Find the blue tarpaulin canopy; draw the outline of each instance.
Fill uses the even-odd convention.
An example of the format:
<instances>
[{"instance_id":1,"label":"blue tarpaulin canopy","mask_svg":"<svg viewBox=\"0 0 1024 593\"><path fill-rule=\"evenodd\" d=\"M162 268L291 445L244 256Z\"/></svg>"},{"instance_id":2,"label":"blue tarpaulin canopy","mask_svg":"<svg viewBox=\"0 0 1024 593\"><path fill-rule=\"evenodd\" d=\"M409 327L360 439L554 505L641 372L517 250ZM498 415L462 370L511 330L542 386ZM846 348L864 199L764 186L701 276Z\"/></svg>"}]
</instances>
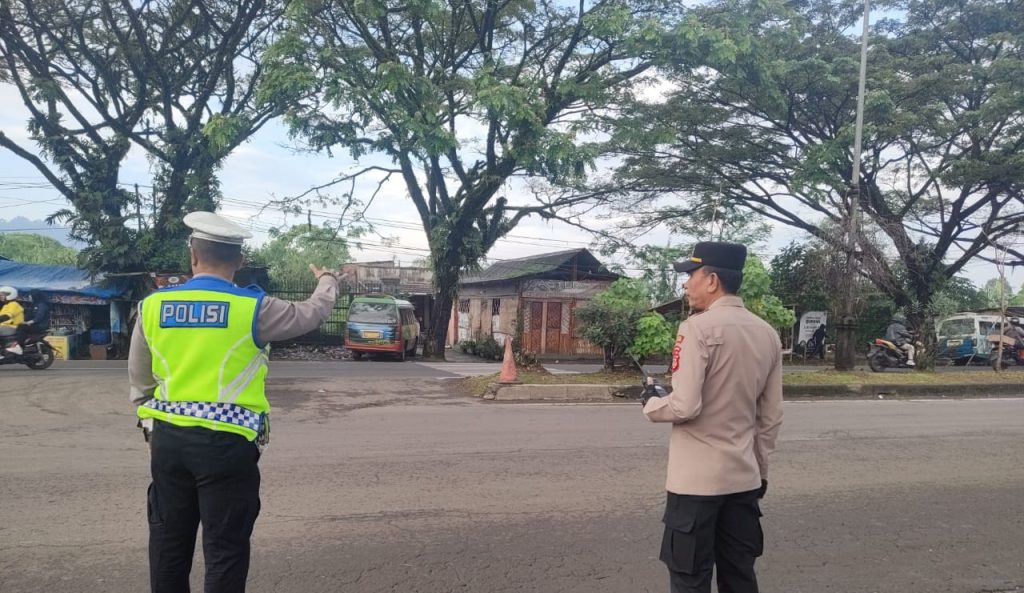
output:
<instances>
[{"instance_id":1,"label":"blue tarpaulin canopy","mask_svg":"<svg viewBox=\"0 0 1024 593\"><path fill-rule=\"evenodd\" d=\"M29 264L0 260L0 286L12 286L23 293L35 289L50 293L60 293L105 300L109 300L125 294L129 288L129 283L121 279L91 279L88 272L74 267L64 266Z\"/></svg>"}]
</instances>

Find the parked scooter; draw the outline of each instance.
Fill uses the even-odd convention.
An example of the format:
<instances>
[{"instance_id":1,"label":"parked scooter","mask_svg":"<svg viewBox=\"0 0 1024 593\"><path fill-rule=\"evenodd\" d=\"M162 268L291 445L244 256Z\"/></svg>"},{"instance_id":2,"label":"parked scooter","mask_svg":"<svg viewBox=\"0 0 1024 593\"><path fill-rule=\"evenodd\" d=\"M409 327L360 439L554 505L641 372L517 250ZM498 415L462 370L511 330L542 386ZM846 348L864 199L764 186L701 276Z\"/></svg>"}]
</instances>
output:
<instances>
[{"instance_id":1,"label":"parked scooter","mask_svg":"<svg viewBox=\"0 0 1024 593\"><path fill-rule=\"evenodd\" d=\"M6 351L6 347L14 342L3 344L3 358L0 358L0 365L22 364L33 370L44 370L50 367L56 359L55 353L52 346L44 340L44 335L30 335L25 341L22 354L14 354Z\"/></svg>"},{"instance_id":2,"label":"parked scooter","mask_svg":"<svg viewBox=\"0 0 1024 593\"><path fill-rule=\"evenodd\" d=\"M908 356L906 352L890 341L882 339L876 339L870 346L867 354L868 364L872 371L877 372L882 372L887 368L916 368L907 364ZM915 346L920 349L920 343L915 343Z\"/></svg>"}]
</instances>

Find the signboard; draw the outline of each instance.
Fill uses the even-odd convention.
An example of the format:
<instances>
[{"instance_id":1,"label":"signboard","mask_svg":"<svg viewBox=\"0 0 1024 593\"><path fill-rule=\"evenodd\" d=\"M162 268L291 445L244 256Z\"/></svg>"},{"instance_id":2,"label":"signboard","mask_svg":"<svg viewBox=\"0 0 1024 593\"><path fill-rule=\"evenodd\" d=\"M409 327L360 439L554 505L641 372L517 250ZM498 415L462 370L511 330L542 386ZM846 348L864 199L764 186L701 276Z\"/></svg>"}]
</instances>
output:
<instances>
[{"instance_id":1,"label":"signboard","mask_svg":"<svg viewBox=\"0 0 1024 593\"><path fill-rule=\"evenodd\" d=\"M823 324L827 324L827 312L817 311L808 311L801 316L798 336L795 343L809 343L812 338L815 331Z\"/></svg>"},{"instance_id":2,"label":"signboard","mask_svg":"<svg viewBox=\"0 0 1024 593\"><path fill-rule=\"evenodd\" d=\"M151 275L157 288L160 289L178 286L185 283L191 279L191 275L179 274L154 274Z\"/></svg>"}]
</instances>

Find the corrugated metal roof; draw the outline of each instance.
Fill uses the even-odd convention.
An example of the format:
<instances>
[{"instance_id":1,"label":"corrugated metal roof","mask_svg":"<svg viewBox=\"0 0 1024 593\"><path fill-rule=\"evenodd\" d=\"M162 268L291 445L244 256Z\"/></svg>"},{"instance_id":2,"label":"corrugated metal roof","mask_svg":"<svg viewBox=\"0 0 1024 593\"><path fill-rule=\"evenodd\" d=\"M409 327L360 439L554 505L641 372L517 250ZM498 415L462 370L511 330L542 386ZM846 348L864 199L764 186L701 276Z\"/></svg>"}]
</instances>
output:
<instances>
[{"instance_id":1,"label":"corrugated metal roof","mask_svg":"<svg viewBox=\"0 0 1024 593\"><path fill-rule=\"evenodd\" d=\"M567 279L573 274L575 260L576 280L599 279L617 279L622 276L608 271L600 261L587 249L581 248L526 257L499 261L479 273L462 278L461 285L503 281L538 276Z\"/></svg>"}]
</instances>

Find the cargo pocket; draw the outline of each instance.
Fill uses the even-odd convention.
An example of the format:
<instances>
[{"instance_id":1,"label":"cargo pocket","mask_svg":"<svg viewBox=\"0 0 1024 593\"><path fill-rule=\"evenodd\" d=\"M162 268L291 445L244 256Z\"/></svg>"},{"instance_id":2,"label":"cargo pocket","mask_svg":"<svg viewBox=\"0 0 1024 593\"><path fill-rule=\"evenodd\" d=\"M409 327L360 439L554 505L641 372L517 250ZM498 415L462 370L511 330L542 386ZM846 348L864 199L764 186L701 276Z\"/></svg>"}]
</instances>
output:
<instances>
[{"instance_id":1,"label":"cargo pocket","mask_svg":"<svg viewBox=\"0 0 1024 593\"><path fill-rule=\"evenodd\" d=\"M693 530L692 522L687 530L679 529L666 525L664 532L660 556L660 560L665 563L669 571L689 574L695 574L699 569L696 559L696 535Z\"/></svg>"},{"instance_id":2,"label":"cargo pocket","mask_svg":"<svg viewBox=\"0 0 1024 593\"><path fill-rule=\"evenodd\" d=\"M153 483L151 483L148 488L147 493L147 517L149 525L153 527L159 527L163 525L163 518L160 509L159 501L157 497Z\"/></svg>"},{"instance_id":3,"label":"cargo pocket","mask_svg":"<svg viewBox=\"0 0 1024 593\"><path fill-rule=\"evenodd\" d=\"M663 519L665 526L660 557L670 571L688 574L694 574L700 571L702 566L700 545L698 539L698 506L692 502L676 496L670 496Z\"/></svg>"}]
</instances>

